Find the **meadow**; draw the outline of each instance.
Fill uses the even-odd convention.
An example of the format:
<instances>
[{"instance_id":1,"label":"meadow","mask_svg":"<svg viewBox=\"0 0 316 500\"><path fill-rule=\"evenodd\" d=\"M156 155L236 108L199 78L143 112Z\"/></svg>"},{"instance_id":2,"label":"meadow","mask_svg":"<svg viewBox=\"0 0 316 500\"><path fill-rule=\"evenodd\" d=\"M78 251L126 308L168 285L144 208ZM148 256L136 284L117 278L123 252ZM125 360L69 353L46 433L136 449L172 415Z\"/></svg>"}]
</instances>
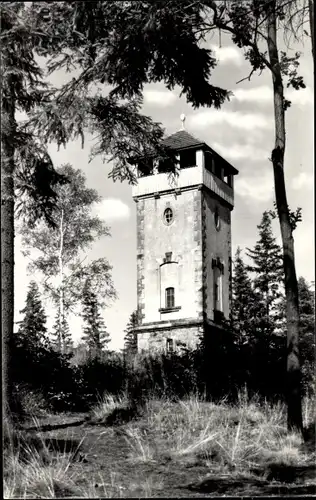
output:
<instances>
[{"instance_id":1,"label":"meadow","mask_svg":"<svg viewBox=\"0 0 316 500\"><path fill-rule=\"evenodd\" d=\"M149 393L139 402L132 401L127 390L116 396L106 393L86 413L52 412L46 409L39 395L25 393L23 404L26 409L26 417L21 425L4 424L4 498L66 498L184 497L285 495L283 496L316 495L315 452L315 399L307 396L303 401L304 435L288 432L286 426L286 408L282 402L270 402L257 395L248 396L246 389L239 391L237 399L232 403L227 397L209 401L201 394L192 393L179 398L168 395Z\"/></svg>"}]
</instances>

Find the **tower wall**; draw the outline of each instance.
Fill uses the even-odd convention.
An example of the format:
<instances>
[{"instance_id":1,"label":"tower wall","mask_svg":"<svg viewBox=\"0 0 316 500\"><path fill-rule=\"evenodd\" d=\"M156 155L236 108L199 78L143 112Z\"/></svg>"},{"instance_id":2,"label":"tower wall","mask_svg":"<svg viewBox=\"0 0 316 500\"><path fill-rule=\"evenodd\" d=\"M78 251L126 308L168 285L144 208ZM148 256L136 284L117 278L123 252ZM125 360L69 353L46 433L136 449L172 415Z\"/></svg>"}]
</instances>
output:
<instances>
[{"instance_id":1,"label":"tower wall","mask_svg":"<svg viewBox=\"0 0 316 500\"><path fill-rule=\"evenodd\" d=\"M166 193L156 197L152 196L137 200L137 215L138 237L137 245L138 277L138 307L142 314L141 324L187 318L196 319L201 319L203 310L202 277L202 214L201 191L196 188L187 190ZM173 267L170 285L175 287L175 306L182 308L171 312L163 311L165 307L164 287L163 283L165 266ZM168 206L172 209L174 216L173 222L169 225L165 224L163 217L164 211ZM165 254L172 252L172 260L175 264L164 264Z\"/></svg>"},{"instance_id":2,"label":"tower wall","mask_svg":"<svg viewBox=\"0 0 316 500\"><path fill-rule=\"evenodd\" d=\"M203 283L205 292L205 298L204 302L206 315L209 320L214 320L214 260L219 258L224 267L221 273L222 288L221 293L222 305L221 309L226 319L229 319L230 309L231 271L231 209L223 200L207 189L203 189L203 244L204 250ZM218 210L219 226L217 229L215 222L215 215L217 209Z\"/></svg>"}]
</instances>

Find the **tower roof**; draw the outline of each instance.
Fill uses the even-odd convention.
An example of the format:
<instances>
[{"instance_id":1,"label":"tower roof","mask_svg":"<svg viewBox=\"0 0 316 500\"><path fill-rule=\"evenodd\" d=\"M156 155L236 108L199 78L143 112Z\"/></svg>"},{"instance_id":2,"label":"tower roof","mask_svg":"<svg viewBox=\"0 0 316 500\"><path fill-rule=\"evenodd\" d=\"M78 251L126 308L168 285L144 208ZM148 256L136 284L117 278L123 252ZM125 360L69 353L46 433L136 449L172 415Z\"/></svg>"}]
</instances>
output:
<instances>
[{"instance_id":1,"label":"tower roof","mask_svg":"<svg viewBox=\"0 0 316 500\"><path fill-rule=\"evenodd\" d=\"M196 138L190 134L185 130L181 130L165 138L162 143L164 146L169 148L175 151L179 151L183 149L187 149L201 147L205 152L205 150L210 152L224 163L230 172L234 175L238 174L238 170L233 166L206 143L200 139Z\"/></svg>"},{"instance_id":2,"label":"tower roof","mask_svg":"<svg viewBox=\"0 0 316 500\"><path fill-rule=\"evenodd\" d=\"M193 136L185 130L183 129L171 135L164 138L161 145L174 151L179 151L187 149L194 149L199 148L212 153L217 158L224 163L225 167L230 173L234 175L238 174L238 170L227 161L205 142ZM133 157L128 161L132 164L137 162L142 157Z\"/></svg>"},{"instance_id":3,"label":"tower roof","mask_svg":"<svg viewBox=\"0 0 316 500\"><path fill-rule=\"evenodd\" d=\"M193 147L205 145L204 141L202 141L194 137L185 130L181 130L167 137L163 141L163 145L171 149L176 150Z\"/></svg>"}]
</instances>

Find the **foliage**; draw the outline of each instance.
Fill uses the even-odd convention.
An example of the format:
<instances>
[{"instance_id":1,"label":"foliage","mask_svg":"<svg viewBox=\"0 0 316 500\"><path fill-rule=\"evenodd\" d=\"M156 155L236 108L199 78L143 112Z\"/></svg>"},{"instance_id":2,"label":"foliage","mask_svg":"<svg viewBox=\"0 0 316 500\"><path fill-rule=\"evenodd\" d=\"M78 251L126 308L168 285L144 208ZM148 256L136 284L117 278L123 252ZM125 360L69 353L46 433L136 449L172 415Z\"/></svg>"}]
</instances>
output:
<instances>
[{"instance_id":1,"label":"foliage","mask_svg":"<svg viewBox=\"0 0 316 500\"><path fill-rule=\"evenodd\" d=\"M100 202L100 198L95 190L85 187L86 180L83 172L67 164L58 169L58 173L66 178L68 182L58 187L58 200L53 211L52 216L56 229L52 231L44 222L38 222L33 228L29 228L27 224L20 224L20 232L22 236L23 254L28 257L36 251L37 257L30 262L28 266L29 272L38 272L42 275L44 292L51 298L58 309L61 299L65 316L78 305L82 297L84 284L88 277L95 292L101 298L116 297L111 279L111 267L105 258L98 259L83 265L85 259L84 254L96 239L109 234L108 229L100 218L92 213L93 207Z\"/></svg>"},{"instance_id":2,"label":"foliage","mask_svg":"<svg viewBox=\"0 0 316 500\"><path fill-rule=\"evenodd\" d=\"M301 276L298 281L299 293L299 300L300 320L299 324L300 334L300 352L302 363L303 384L307 392L314 392L315 376L315 292L311 290L306 280Z\"/></svg>"},{"instance_id":3,"label":"foliage","mask_svg":"<svg viewBox=\"0 0 316 500\"><path fill-rule=\"evenodd\" d=\"M59 184L64 182L64 178L55 171L52 161L39 137L29 133L21 123L17 124L14 116L16 112L29 113L44 102L49 102L52 95L52 91L44 80L44 73L35 58L32 34L34 27L31 21L26 14L27 10L24 2L1 2L1 68L2 92L1 99L2 115L1 138L2 143L9 141L14 150L14 176L16 195L18 199L17 214L24 217L32 225L37 218L43 217L50 226L54 224L51 215L56 199L56 189ZM13 111L14 124L10 123L8 116Z\"/></svg>"},{"instance_id":4,"label":"foliage","mask_svg":"<svg viewBox=\"0 0 316 500\"><path fill-rule=\"evenodd\" d=\"M125 330L124 345L124 352L127 353L135 353L137 350L137 334L135 333L135 329L138 325L139 322L138 317L138 312L136 309L131 315L128 322Z\"/></svg>"},{"instance_id":5,"label":"foliage","mask_svg":"<svg viewBox=\"0 0 316 500\"><path fill-rule=\"evenodd\" d=\"M60 322L59 311L57 311L55 322L53 327L53 331L51 335L51 343L56 350L68 353L72 352L73 343L68 323L65 317L63 319L61 325Z\"/></svg>"},{"instance_id":6,"label":"foliage","mask_svg":"<svg viewBox=\"0 0 316 500\"><path fill-rule=\"evenodd\" d=\"M19 329L16 335L17 342L23 345L26 345L28 349L32 351L36 354L37 349L42 346L46 346L48 342L46 323L47 319L44 309L41 302L40 295L37 283L35 281L31 281L28 288L25 307L19 312L25 315L19 325Z\"/></svg>"},{"instance_id":7,"label":"foliage","mask_svg":"<svg viewBox=\"0 0 316 500\"><path fill-rule=\"evenodd\" d=\"M88 360L89 356L88 348L84 342L80 341L77 345L73 345L72 350L72 356L71 361L70 361L73 366L78 366L86 364Z\"/></svg>"},{"instance_id":8,"label":"foliage","mask_svg":"<svg viewBox=\"0 0 316 500\"><path fill-rule=\"evenodd\" d=\"M41 36L34 40L36 53L49 59L47 64L49 72L60 70L77 70L79 74L59 89L54 98L35 112L30 122L30 129L47 141L54 141L60 145L78 137L83 139L87 129L98 138L91 155L99 154L114 161L114 166L110 175L115 179L135 181L135 174L128 161L135 156L147 156L155 153L165 158L173 155L160 145L163 132L160 124L141 114L143 85L154 82L164 82L169 91L180 85L181 92L195 108L203 105L219 107L229 96L229 92L211 84L209 79L216 62L210 49L202 47L195 32L195 24L203 22L199 2L193 3L186 0L180 8L176 0L166 3L160 2L96 2L92 5L83 3L52 2L44 6L39 2L33 2L28 14L39 31L47 34L46 39ZM196 61L193 69L191 60Z\"/></svg>"},{"instance_id":9,"label":"foliage","mask_svg":"<svg viewBox=\"0 0 316 500\"><path fill-rule=\"evenodd\" d=\"M247 344L253 342L255 335L258 330L257 326L260 319L258 316L258 310L261 306L258 304L259 298L253 289L253 284L247 270L247 267L243 261L240 248L238 246L236 253L234 263L234 268L232 280L232 324L237 337L236 342L239 344Z\"/></svg>"},{"instance_id":10,"label":"foliage","mask_svg":"<svg viewBox=\"0 0 316 500\"><path fill-rule=\"evenodd\" d=\"M272 231L271 216L266 210L262 217L261 223L257 226L259 231L259 238L253 249L247 248L247 255L252 260L252 264L246 267L253 275L253 288L257 295L259 304L261 302L261 309L259 313L261 317L261 330L267 334L275 332L281 319L279 313L280 308L279 306L282 295L282 291L281 286L284 278L282 250L277 243Z\"/></svg>"},{"instance_id":11,"label":"foliage","mask_svg":"<svg viewBox=\"0 0 316 500\"><path fill-rule=\"evenodd\" d=\"M110 336L105 327L104 321L100 312L100 306L96 294L91 287L90 282L87 280L83 290L82 307L82 316L85 325L83 330L84 332L82 339L87 345L91 359L100 358L103 350L107 348L107 345L110 341Z\"/></svg>"},{"instance_id":12,"label":"foliage","mask_svg":"<svg viewBox=\"0 0 316 500\"><path fill-rule=\"evenodd\" d=\"M27 387L29 391L40 391L47 404L54 410L65 410L75 408L78 403L79 396L76 391L77 386L75 380L74 373L69 364L69 356L58 353L48 346L46 347L38 347L35 352L29 349L27 345L22 345L18 343L14 343L12 347L12 352L14 356L12 364L12 382L15 386L22 384Z\"/></svg>"},{"instance_id":13,"label":"foliage","mask_svg":"<svg viewBox=\"0 0 316 500\"><path fill-rule=\"evenodd\" d=\"M303 208L299 207L294 211L290 210L289 206L288 208L289 214L291 227L293 232L296 228L298 223L302 221L302 209ZM277 213L277 209L276 202L274 202L274 209L268 212L271 218L271 219L275 219L277 216L276 211Z\"/></svg>"}]
</instances>

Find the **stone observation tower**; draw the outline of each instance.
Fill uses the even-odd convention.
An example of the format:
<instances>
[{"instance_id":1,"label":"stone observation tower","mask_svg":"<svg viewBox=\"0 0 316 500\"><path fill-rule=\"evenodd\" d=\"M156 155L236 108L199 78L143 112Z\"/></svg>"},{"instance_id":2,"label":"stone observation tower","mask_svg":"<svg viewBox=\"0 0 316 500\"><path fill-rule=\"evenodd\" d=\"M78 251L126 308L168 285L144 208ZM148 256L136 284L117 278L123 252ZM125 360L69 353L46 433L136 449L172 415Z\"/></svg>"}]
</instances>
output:
<instances>
[{"instance_id":1,"label":"stone observation tower","mask_svg":"<svg viewBox=\"0 0 316 500\"><path fill-rule=\"evenodd\" d=\"M181 346L195 347L202 335L208 335L217 329L224 318L229 319L231 292L231 214L234 204L233 177L238 171L204 142L194 137L184 129L184 115L180 115L183 129L166 138L163 143L175 153L179 161L179 175L172 180L166 162L151 160L144 166L142 160L137 161L138 183L133 188L133 197L137 205L137 290L139 325L136 330L138 351L155 349L173 351Z\"/></svg>"}]
</instances>

